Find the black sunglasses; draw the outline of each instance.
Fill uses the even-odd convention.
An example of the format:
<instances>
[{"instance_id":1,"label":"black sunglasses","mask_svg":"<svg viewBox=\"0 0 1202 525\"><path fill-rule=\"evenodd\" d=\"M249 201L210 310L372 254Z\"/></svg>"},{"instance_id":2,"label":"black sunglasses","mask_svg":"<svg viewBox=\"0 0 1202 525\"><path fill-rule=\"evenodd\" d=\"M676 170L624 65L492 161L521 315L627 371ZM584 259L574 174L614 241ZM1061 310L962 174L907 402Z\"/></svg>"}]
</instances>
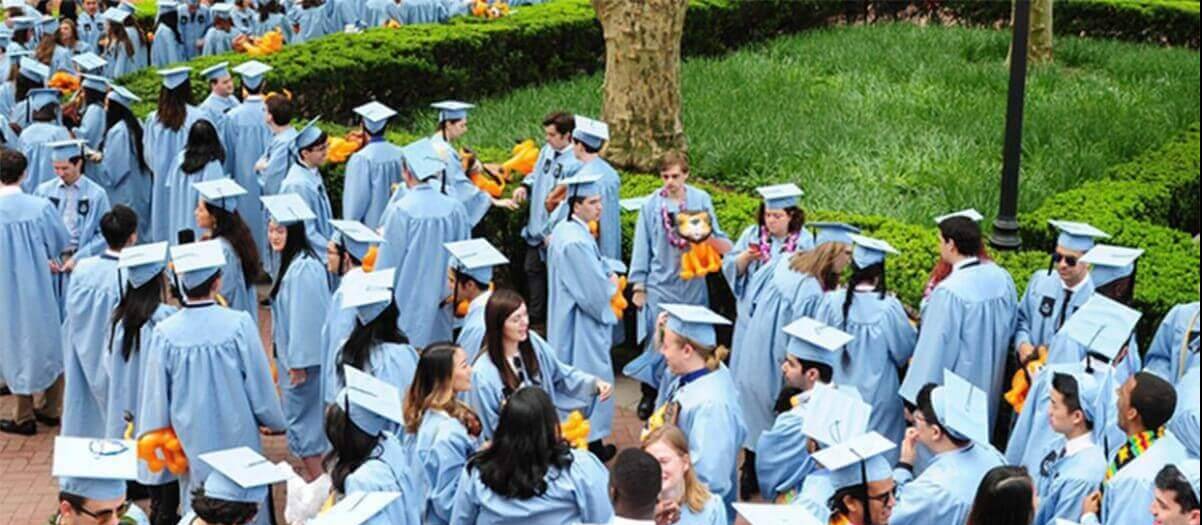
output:
<instances>
[{"instance_id":1,"label":"black sunglasses","mask_svg":"<svg viewBox=\"0 0 1202 525\"><path fill-rule=\"evenodd\" d=\"M117 507L112 509L107 509L93 512L81 506L76 509L78 512L92 518L101 523L105 523L110 521L115 517L117 518L124 517L130 508L131 503L127 500Z\"/></svg>"},{"instance_id":2,"label":"black sunglasses","mask_svg":"<svg viewBox=\"0 0 1202 525\"><path fill-rule=\"evenodd\" d=\"M892 500L896 500L897 495L900 489L896 486L892 490L876 495L868 495L867 498L871 501L877 501L881 503L881 504L885 504Z\"/></svg>"},{"instance_id":3,"label":"black sunglasses","mask_svg":"<svg viewBox=\"0 0 1202 525\"><path fill-rule=\"evenodd\" d=\"M1074 256L1067 255L1063 255L1059 253L1052 253L1052 260L1054 264L1058 264L1063 260L1067 266L1071 267L1075 267L1079 261L1078 257Z\"/></svg>"}]
</instances>

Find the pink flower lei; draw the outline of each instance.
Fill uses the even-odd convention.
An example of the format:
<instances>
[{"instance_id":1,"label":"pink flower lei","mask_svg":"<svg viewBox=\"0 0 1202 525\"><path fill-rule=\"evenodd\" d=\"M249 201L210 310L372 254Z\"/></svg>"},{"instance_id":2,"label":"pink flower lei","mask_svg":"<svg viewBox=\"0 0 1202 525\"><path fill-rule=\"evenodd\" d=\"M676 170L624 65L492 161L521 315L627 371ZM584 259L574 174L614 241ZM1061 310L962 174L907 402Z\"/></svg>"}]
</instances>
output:
<instances>
[{"instance_id":1,"label":"pink flower lei","mask_svg":"<svg viewBox=\"0 0 1202 525\"><path fill-rule=\"evenodd\" d=\"M661 221L669 244L681 250L687 250L689 241L681 237L677 231L671 214L667 208L667 203L668 197L666 189L661 189L659 193L660 197L664 199L664 203L660 205ZM687 187L684 196L682 199L680 209L687 210Z\"/></svg>"},{"instance_id":2,"label":"pink flower lei","mask_svg":"<svg viewBox=\"0 0 1202 525\"><path fill-rule=\"evenodd\" d=\"M758 245L760 262L766 263L772 258L771 247L771 243L768 230L761 225L759 228L760 235ZM791 253L795 251L799 237L800 231L798 232L791 232L785 239L782 253Z\"/></svg>"}]
</instances>

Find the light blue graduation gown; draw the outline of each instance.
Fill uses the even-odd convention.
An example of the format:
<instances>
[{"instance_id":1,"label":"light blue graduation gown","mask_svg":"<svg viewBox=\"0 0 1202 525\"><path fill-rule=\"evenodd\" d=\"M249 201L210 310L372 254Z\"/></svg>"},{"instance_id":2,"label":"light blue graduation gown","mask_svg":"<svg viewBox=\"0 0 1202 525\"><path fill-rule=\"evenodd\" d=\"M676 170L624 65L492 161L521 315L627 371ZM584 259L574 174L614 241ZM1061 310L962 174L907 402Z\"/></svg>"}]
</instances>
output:
<instances>
[{"instance_id":1,"label":"light blue graduation gown","mask_svg":"<svg viewBox=\"0 0 1202 525\"><path fill-rule=\"evenodd\" d=\"M226 113L239 105L239 101L233 95L222 97L211 92L200 105L199 107L205 114L208 119L215 124L218 129L220 138L221 138L226 149L229 149L228 143L224 142L227 133L225 129Z\"/></svg>"},{"instance_id":2,"label":"light blue graduation gown","mask_svg":"<svg viewBox=\"0 0 1202 525\"><path fill-rule=\"evenodd\" d=\"M928 383L941 384L945 368L969 381L988 395L990 431L993 427L1000 399L1006 358L1015 326L1016 310L1016 290L1008 272L992 262L970 262L953 272L935 288L922 308L922 320L913 360L901 387L901 397L912 402L917 399L918 391Z\"/></svg>"},{"instance_id":3,"label":"light blue graduation gown","mask_svg":"<svg viewBox=\"0 0 1202 525\"><path fill-rule=\"evenodd\" d=\"M99 11L94 15L81 10L77 15L76 24L76 28L78 39L82 42L86 43L92 50L99 50L99 40L104 31L104 26L105 22L101 19L101 12Z\"/></svg>"},{"instance_id":4,"label":"light blue graduation gown","mask_svg":"<svg viewBox=\"0 0 1202 525\"><path fill-rule=\"evenodd\" d=\"M1199 411L1200 397L1199 392L1201 383L1199 366L1194 366L1183 377L1177 386L1177 404L1174 416L1167 426L1168 431L1174 434L1185 448L1189 457L1193 459L1199 459Z\"/></svg>"},{"instance_id":5,"label":"light blue graduation gown","mask_svg":"<svg viewBox=\"0 0 1202 525\"><path fill-rule=\"evenodd\" d=\"M149 230L151 218L151 197L152 185L151 174L143 170L138 160L137 146L126 123L118 122L106 132L104 141L102 167L105 182L111 204L121 204L131 207L138 215L138 230L139 238L149 238Z\"/></svg>"},{"instance_id":6,"label":"light blue graduation gown","mask_svg":"<svg viewBox=\"0 0 1202 525\"><path fill-rule=\"evenodd\" d=\"M81 259L74 272L67 294L63 326L65 391L61 435L67 436L100 438L105 436L105 411L109 387L108 369L105 365L106 349L104 344L111 325L112 311L120 300L121 280L118 274L116 255L105 254Z\"/></svg>"},{"instance_id":7,"label":"light blue graduation gown","mask_svg":"<svg viewBox=\"0 0 1202 525\"><path fill-rule=\"evenodd\" d=\"M253 282L247 283L243 269L242 262L231 243L223 237L219 237L226 264L222 267L222 285L219 293L225 300L229 308L246 312L258 324L258 302Z\"/></svg>"},{"instance_id":8,"label":"light blue graduation gown","mask_svg":"<svg viewBox=\"0 0 1202 525\"><path fill-rule=\"evenodd\" d=\"M685 504L680 504L680 518L676 525L726 525L734 520L728 520L725 504L717 494L711 494L710 498L699 512L694 512L691 507Z\"/></svg>"},{"instance_id":9,"label":"light blue graduation gown","mask_svg":"<svg viewBox=\"0 0 1202 525\"><path fill-rule=\"evenodd\" d=\"M411 0L402 2L399 8L402 18L401 23L405 25L435 23L446 23L452 15L441 0Z\"/></svg>"},{"instance_id":10,"label":"light blue graduation gown","mask_svg":"<svg viewBox=\"0 0 1202 525\"><path fill-rule=\"evenodd\" d=\"M50 149L47 144L70 139L70 135L67 129L52 122L35 122L25 126L19 136L19 150L25 155L27 162L26 176L21 182L22 190L27 193L33 193L43 183L57 178L53 169Z\"/></svg>"},{"instance_id":11,"label":"light blue graduation gown","mask_svg":"<svg viewBox=\"0 0 1202 525\"><path fill-rule=\"evenodd\" d=\"M1017 310L1017 327L1014 336L1014 348L1018 348L1021 344L1027 343L1036 347L1043 346L1050 347L1052 339L1060 327L1060 317L1063 310L1064 322L1094 294L1094 282L1087 276L1072 295L1069 304L1065 307L1065 298L1067 291L1063 282L1054 270L1038 270L1031 276Z\"/></svg>"},{"instance_id":12,"label":"light blue graduation gown","mask_svg":"<svg viewBox=\"0 0 1202 525\"><path fill-rule=\"evenodd\" d=\"M450 522L456 494L467 460L479 448L479 440L469 434L463 424L443 411L430 409L425 412L417 432L407 437L421 472L421 493L425 496L423 523L430 525L445 525Z\"/></svg>"},{"instance_id":13,"label":"light blue graduation gown","mask_svg":"<svg viewBox=\"0 0 1202 525\"><path fill-rule=\"evenodd\" d=\"M226 174L221 162L214 160L207 163L198 171L191 173L185 173L182 168L186 151L180 151L177 155L176 160L164 184L167 191L167 205L169 209L169 218L168 223L169 241L174 245L177 240L178 232L185 229L191 229L195 233L195 238L200 239L203 233L197 225L194 212L199 200L199 194L192 185L196 183L210 181L227 178Z\"/></svg>"},{"instance_id":14,"label":"light blue graduation gown","mask_svg":"<svg viewBox=\"0 0 1202 525\"><path fill-rule=\"evenodd\" d=\"M85 107L81 120L80 125L73 130L75 137L86 141L89 148L99 150L105 134L105 113L103 104L91 104ZM86 164L90 167L91 163Z\"/></svg>"},{"instance_id":15,"label":"light blue graduation gown","mask_svg":"<svg viewBox=\"0 0 1202 525\"><path fill-rule=\"evenodd\" d=\"M677 426L683 431L689 441L689 450L695 472L711 491L725 501L729 517L734 515L732 505L737 496L737 471L739 447L747 439L748 431L738 401L738 395L730 372L724 365L680 387L680 377L674 379L667 399L671 402L679 403Z\"/></svg>"},{"instance_id":16,"label":"light blue graduation gown","mask_svg":"<svg viewBox=\"0 0 1202 525\"><path fill-rule=\"evenodd\" d=\"M190 460L188 473L181 477L182 508L190 508L191 492L202 484L212 469L208 465L195 459L204 453L242 446L262 452L260 426L282 431L286 426L257 327L247 314L206 302L190 305L158 324L154 330L144 373L139 412L135 422L139 434L172 426ZM266 513L261 513L254 524L266 525Z\"/></svg>"},{"instance_id":17,"label":"light blue graduation gown","mask_svg":"<svg viewBox=\"0 0 1202 525\"><path fill-rule=\"evenodd\" d=\"M362 275L364 271L360 268L352 268L341 277L330 299L330 307L327 311L326 317L321 329L321 342L323 351L322 366L322 398L327 404L333 402L338 392L333 386L335 382L328 379L330 375L337 372L330 369L330 363L334 362L345 340L355 327L357 322L356 309L342 307L347 282L352 282L355 275Z\"/></svg>"},{"instance_id":18,"label":"light blue graduation gown","mask_svg":"<svg viewBox=\"0 0 1202 525\"><path fill-rule=\"evenodd\" d=\"M331 10L325 6L332 4L332 0L328 0L323 5L310 8L305 8L298 11L296 23L299 27L299 31L293 33L289 43L292 44L302 43L325 35L329 33L329 23L325 20Z\"/></svg>"},{"instance_id":19,"label":"light blue graduation gown","mask_svg":"<svg viewBox=\"0 0 1202 525\"><path fill-rule=\"evenodd\" d=\"M1156 475L1167 465L1178 465L1187 458L1187 452L1179 441L1170 433L1158 440L1141 455L1122 468L1104 485L1101 517L1090 513L1081 520L1081 525L1153 525L1153 518L1149 510L1154 498L1154 483Z\"/></svg>"},{"instance_id":20,"label":"light blue graduation gown","mask_svg":"<svg viewBox=\"0 0 1202 525\"><path fill-rule=\"evenodd\" d=\"M157 117L157 111L150 114L143 124L143 152L146 163L152 172L150 238L146 242L169 241L174 244L177 239L177 232L172 229L173 203L170 197L167 181L170 177L180 154L185 148L188 135L192 126L202 115L197 108L189 106L182 126L177 130L168 129ZM193 201L187 208L193 209L197 203Z\"/></svg>"},{"instance_id":21,"label":"light blue graduation gown","mask_svg":"<svg viewBox=\"0 0 1202 525\"><path fill-rule=\"evenodd\" d=\"M17 149L20 147L19 142L19 137L12 129L4 109L0 106L0 145L12 149ZM0 95L3 94L2 89L11 84L4 84L0 86Z\"/></svg>"},{"instance_id":22,"label":"light blue graduation gown","mask_svg":"<svg viewBox=\"0 0 1202 525\"><path fill-rule=\"evenodd\" d=\"M366 372L383 382L396 387L400 393L403 403L414 377L419 357L418 351L412 345L393 343L378 343L371 349ZM323 380L329 387L322 387L328 397L324 398L326 404L334 402L338 393L345 385L341 350L341 346L338 351L332 354L323 367L325 374Z\"/></svg>"},{"instance_id":23,"label":"light blue graduation gown","mask_svg":"<svg viewBox=\"0 0 1202 525\"><path fill-rule=\"evenodd\" d=\"M803 316L813 316L825 294L817 279L790 269L790 257L778 257L758 272L753 281L752 297L747 308L748 324L736 327L730 366L737 388L748 431L743 446L753 451L760 434L772 424L774 416L773 409L783 384L780 366L785 359L790 336L783 332L783 327Z\"/></svg>"},{"instance_id":24,"label":"light blue graduation gown","mask_svg":"<svg viewBox=\"0 0 1202 525\"><path fill-rule=\"evenodd\" d=\"M53 279L47 262L59 255L68 242L69 237L54 206L47 199L21 193L0 195L0 267L6 269L0 278L0 373L13 393L24 395L40 392L51 386L63 370L62 350L61 316L53 286Z\"/></svg>"},{"instance_id":25,"label":"light blue graduation gown","mask_svg":"<svg viewBox=\"0 0 1202 525\"><path fill-rule=\"evenodd\" d=\"M450 523L454 525L494 525L506 523L523 523L542 525L567 525L575 523L609 523L614 514L608 497L609 473L603 464L589 452L572 449L572 464L565 471L552 467L545 477L546 491L541 495L524 501L498 496L481 481L479 469L471 469L461 477L455 500Z\"/></svg>"},{"instance_id":26,"label":"light blue graduation gown","mask_svg":"<svg viewBox=\"0 0 1202 525\"><path fill-rule=\"evenodd\" d=\"M999 453L987 444L974 443L966 447L934 456L923 473L915 479L908 470L895 469L894 477L901 489L889 525L964 524L970 510L979 484L989 470L1004 463Z\"/></svg>"},{"instance_id":27,"label":"light blue graduation gown","mask_svg":"<svg viewBox=\"0 0 1202 525\"><path fill-rule=\"evenodd\" d=\"M897 370L908 362L913 353L917 335L899 300L891 294L883 298L876 291L857 291L847 317L843 316L843 306L848 290L839 290L826 293L816 313L817 319L851 334L856 337L837 353L833 382L840 385L854 385L864 400L873 406L868 430L878 432L898 444L904 437L906 425L903 415L903 401L898 392L900 380ZM897 463L899 450L885 454L890 463Z\"/></svg>"},{"instance_id":28,"label":"light blue graduation gown","mask_svg":"<svg viewBox=\"0 0 1202 525\"><path fill-rule=\"evenodd\" d=\"M1069 456L1062 457L1049 465L1048 474L1044 475L1043 470L1028 471L1036 481L1037 494L1040 499L1033 525L1056 525L1056 519L1063 519L1074 523L1080 518L1082 511L1082 503L1088 495L1099 488L1105 476L1107 468L1106 456L1100 445L1096 444ZM1044 455L1053 454L1059 455L1064 453L1065 440L1062 436L1044 451Z\"/></svg>"},{"instance_id":29,"label":"light blue graduation gown","mask_svg":"<svg viewBox=\"0 0 1202 525\"><path fill-rule=\"evenodd\" d=\"M330 306L326 271L323 263L308 255L298 255L291 263L282 279L276 296L271 304L272 318L272 341L279 364L279 374L284 414L287 419L287 438L289 450L296 456L302 458L319 455L328 448L323 428L324 405L322 401L320 368L322 355L320 334L321 325ZM287 370L303 370L307 375L306 381L294 387L288 379Z\"/></svg>"},{"instance_id":30,"label":"light blue graduation gown","mask_svg":"<svg viewBox=\"0 0 1202 525\"><path fill-rule=\"evenodd\" d=\"M293 43L291 23L285 15L280 13L271 13L265 21L261 21L257 13L254 17L253 34L256 36L261 36L275 29L279 29L284 38L284 42Z\"/></svg>"},{"instance_id":31,"label":"light blue graduation gown","mask_svg":"<svg viewBox=\"0 0 1202 525\"><path fill-rule=\"evenodd\" d=\"M1175 305L1166 315L1159 326L1145 357L1145 370L1159 376L1172 383L1177 383L1190 368L1199 366L1199 302Z\"/></svg>"},{"instance_id":32,"label":"light blue graduation gown","mask_svg":"<svg viewBox=\"0 0 1202 525\"><path fill-rule=\"evenodd\" d=\"M149 356L154 329L160 323L177 312L177 308L161 303L140 330L137 348L132 349L128 362L122 355L121 344L125 334L123 323L119 322L105 334L105 358L111 385L120 385L120 388L109 388L105 410L106 428L104 438L120 439L125 436L127 423L124 418L127 413L132 417L137 418L141 408L141 393L143 382L143 376ZM164 469L158 473L151 473L144 461L138 461L138 482L149 485L157 485L167 483L175 479L168 469ZM136 436L144 429L136 419L134 434Z\"/></svg>"},{"instance_id":33,"label":"light blue graduation gown","mask_svg":"<svg viewBox=\"0 0 1202 525\"><path fill-rule=\"evenodd\" d=\"M317 218L305 222L305 229L312 249L318 254L324 254L328 247L328 241L334 231L329 221L333 218L333 214L327 191L318 169L301 165L299 161L292 164L280 187L280 193L295 193L300 196L314 213Z\"/></svg>"},{"instance_id":34,"label":"light blue graduation gown","mask_svg":"<svg viewBox=\"0 0 1202 525\"><path fill-rule=\"evenodd\" d=\"M367 0L365 3L365 17L363 21L365 26L369 28L374 27L381 27L390 20L395 20L399 22L401 19L400 7L395 0Z\"/></svg>"},{"instance_id":35,"label":"light blue graduation gown","mask_svg":"<svg viewBox=\"0 0 1202 525\"><path fill-rule=\"evenodd\" d=\"M797 490L806 479L815 464L810 459L808 447L808 437L801 431L808 408L807 403L810 395L802 393L798 398L798 404L789 410L778 415L772 427L761 433L756 445L755 467L762 496L767 501L775 501L778 495Z\"/></svg>"},{"instance_id":36,"label":"light blue graduation gown","mask_svg":"<svg viewBox=\"0 0 1202 525\"><path fill-rule=\"evenodd\" d=\"M430 138L436 150L445 163L445 183L441 181L433 182L447 194L453 196L461 202L468 214L470 223L473 227L478 224L491 207L491 197L476 186L468 177L464 171L461 158L457 149L446 141L441 133L437 133Z\"/></svg>"},{"instance_id":37,"label":"light blue graduation gown","mask_svg":"<svg viewBox=\"0 0 1202 525\"><path fill-rule=\"evenodd\" d=\"M556 150L548 144L544 144L541 148L533 171L522 180L522 184L528 187L529 214L527 222L520 233L529 247L539 247L541 257L545 260L546 248L542 245L553 226L550 221L550 215L545 206L546 198L555 187L560 179L572 176L579 166L570 145L561 150Z\"/></svg>"},{"instance_id":38,"label":"light blue graduation gown","mask_svg":"<svg viewBox=\"0 0 1202 525\"><path fill-rule=\"evenodd\" d=\"M50 66L50 70L52 74L58 72L66 72L70 74L76 74L73 62L71 60L72 54L72 50L60 45L56 45L53 51Z\"/></svg>"},{"instance_id":39,"label":"light blue graduation gown","mask_svg":"<svg viewBox=\"0 0 1202 525\"><path fill-rule=\"evenodd\" d=\"M747 267L743 274L739 275L736 261L737 257L753 244L758 244L760 239L760 226L754 224L745 228L731 250L723 258L722 273L739 307L740 316L742 314L744 301L749 298L748 288L753 276L773 259L782 256L788 256L797 251L807 251L814 248L814 238L811 232L804 228L799 232L793 251L786 251L786 239L780 239L769 236L771 255L768 262L753 260Z\"/></svg>"},{"instance_id":40,"label":"light blue graduation gown","mask_svg":"<svg viewBox=\"0 0 1202 525\"><path fill-rule=\"evenodd\" d=\"M621 210L619 203L620 197L619 192L621 183L620 174L600 156L588 162L579 164L574 176L598 173L601 177L597 183L600 187L600 191L603 208L602 215L599 221L599 236L597 240L603 256L611 259L622 260L622 236L620 216ZM550 220L553 228L559 221L566 220L570 212L566 198L553 213ZM715 232L719 231L716 227L716 214L711 213L715 226Z\"/></svg>"},{"instance_id":41,"label":"light blue graduation gown","mask_svg":"<svg viewBox=\"0 0 1202 525\"><path fill-rule=\"evenodd\" d=\"M0 116L6 128L8 128L8 120L13 111L16 104L15 95L15 83L6 79L0 82ZM11 149L16 142L11 140L9 134L12 132L10 127L9 131L0 137Z\"/></svg>"},{"instance_id":42,"label":"light blue graduation gown","mask_svg":"<svg viewBox=\"0 0 1202 525\"><path fill-rule=\"evenodd\" d=\"M347 163L343 194L343 219L359 221L373 229L379 226L385 209L394 190L403 188L404 182L402 171L402 153L401 148L381 138L374 138L362 149L351 156Z\"/></svg>"},{"instance_id":43,"label":"light blue graduation gown","mask_svg":"<svg viewBox=\"0 0 1202 525\"><path fill-rule=\"evenodd\" d=\"M596 378L559 360L546 342L537 333L530 331L529 339L535 353L539 368L539 376L536 384L527 383L521 386L537 386L545 391L562 415L564 404L592 399L596 393ZM503 402L511 393L505 386L499 370L488 357L487 353L482 352L473 363L471 390L467 394L469 404L480 419L482 427L481 439L490 440L498 423ZM587 418L591 412L583 411L583 415Z\"/></svg>"},{"instance_id":44,"label":"light blue graduation gown","mask_svg":"<svg viewBox=\"0 0 1202 525\"><path fill-rule=\"evenodd\" d=\"M423 348L433 342L450 340L452 333L450 312L442 303L451 294L446 279L450 254L442 247L445 243L469 239L471 227L465 209L454 198L442 194L427 184L420 184L408 190L405 196L388 207L382 225L382 235L385 241L380 247L376 263L376 268L397 268L394 294L397 305L402 305L398 325L414 346Z\"/></svg>"},{"instance_id":45,"label":"light blue graduation gown","mask_svg":"<svg viewBox=\"0 0 1202 525\"><path fill-rule=\"evenodd\" d=\"M585 224L574 217L555 226L548 252L548 313L547 328L549 345L556 350L559 360L609 383L613 383L613 368L611 352L612 332L618 320L610 306L610 299L617 291L598 247ZM607 437L611 433L614 410L614 399L595 403L588 439L594 441ZM594 404L593 399L585 398L559 405L560 410L583 410Z\"/></svg>"},{"instance_id":46,"label":"light blue graduation gown","mask_svg":"<svg viewBox=\"0 0 1202 525\"><path fill-rule=\"evenodd\" d=\"M90 256L103 252L106 243L100 231L100 218L111 209L107 195L101 186L81 176L75 184L77 188L76 205L76 225L74 233L68 228L69 235L67 249L74 245L77 251L71 257L78 261ZM63 220L69 203L66 194L66 190L61 180L56 178L42 183L34 192L38 196L47 198L57 210L59 220ZM73 272L63 272L54 276L55 293L58 298L60 313L64 307L68 288ZM59 262L66 262L66 258L59 256Z\"/></svg>"},{"instance_id":47,"label":"light blue graduation gown","mask_svg":"<svg viewBox=\"0 0 1202 525\"><path fill-rule=\"evenodd\" d=\"M187 39L179 40L183 37L181 33L177 39L177 34L169 27L165 25L159 25L155 32L150 51L150 65L155 68L161 69L170 64L188 60L185 49L187 43Z\"/></svg>"},{"instance_id":48,"label":"light blue graduation gown","mask_svg":"<svg viewBox=\"0 0 1202 525\"><path fill-rule=\"evenodd\" d=\"M371 457L345 479L345 489L348 494L360 492L401 492L401 497L395 500L370 519L364 521L361 525L421 525L421 514L424 502L424 495L420 493L419 474L412 469L413 461L411 451L407 450L400 438L392 433L385 430L381 435L376 448Z\"/></svg>"},{"instance_id":49,"label":"light blue graduation gown","mask_svg":"<svg viewBox=\"0 0 1202 525\"><path fill-rule=\"evenodd\" d=\"M235 182L247 190L247 194L239 198L237 206L240 215L253 236L261 254L266 254L267 244L265 215L260 199L263 194L263 189L258 175L254 170L255 163L266 153L273 136L265 121L266 110L263 97L258 95L252 95L225 113L225 124L224 128L228 171Z\"/></svg>"},{"instance_id":50,"label":"light blue graduation gown","mask_svg":"<svg viewBox=\"0 0 1202 525\"><path fill-rule=\"evenodd\" d=\"M220 29L216 27L210 27L203 38L203 44L201 54L204 56L210 56L230 52L232 49L232 42L236 35L231 31Z\"/></svg>"},{"instance_id":51,"label":"light blue graduation gown","mask_svg":"<svg viewBox=\"0 0 1202 525\"><path fill-rule=\"evenodd\" d=\"M487 302L491 295L491 291L486 291L469 303L469 308L463 322L455 343L466 351L469 360L473 360L482 350L486 328L484 315Z\"/></svg>"},{"instance_id":52,"label":"light blue graduation gown","mask_svg":"<svg viewBox=\"0 0 1202 525\"><path fill-rule=\"evenodd\" d=\"M261 158L266 162L266 167L260 174L260 179L263 195L274 195L280 193L280 187L289 170L291 164L290 157L290 147L297 134L296 130L289 126L277 134L272 135ZM253 167L257 160L250 165Z\"/></svg>"},{"instance_id":53,"label":"light blue graduation gown","mask_svg":"<svg viewBox=\"0 0 1202 525\"><path fill-rule=\"evenodd\" d=\"M259 17L257 13L253 7L241 8L235 6L231 16L233 23L233 32L250 35L255 34L256 23Z\"/></svg>"},{"instance_id":54,"label":"light blue graduation gown","mask_svg":"<svg viewBox=\"0 0 1202 525\"><path fill-rule=\"evenodd\" d=\"M124 45L108 45L104 51L103 56L107 63L104 68L104 75L111 79L116 79L137 71L144 67L138 59L137 53L141 45L139 41L132 41L134 49L134 55L130 54Z\"/></svg>"},{"instance_id":55,"label":"light blue graduation gown","mask_svg":"<svg viewBox=\"0 0 1202 525\"><path fill-rule=\"evenodd\" d=\"M183 50L185 59L190 60L198 56L200 48L199 43L212 24L209 7L196 3L196 12L190 10L191 6L180 6L178 11L180 32L185 44Z\"/></svg>"}]
</instances>

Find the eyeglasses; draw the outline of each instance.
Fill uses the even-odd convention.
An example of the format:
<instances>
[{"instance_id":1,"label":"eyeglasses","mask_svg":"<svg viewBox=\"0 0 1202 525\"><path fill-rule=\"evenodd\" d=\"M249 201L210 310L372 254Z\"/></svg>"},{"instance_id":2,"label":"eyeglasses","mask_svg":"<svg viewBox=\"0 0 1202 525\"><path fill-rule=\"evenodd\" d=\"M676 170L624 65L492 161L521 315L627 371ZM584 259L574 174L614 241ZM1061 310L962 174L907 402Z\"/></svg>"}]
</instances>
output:
<instances>
[{"instance_id":1,"label":"eyeglasses","mask_svg":"<svg viewBox=\"0 0 1202 525\"><path fill-rule=\"evenodd\" d=\"M1069 255L1063 255L1059 253L1052 253L1052 260L1054 264L1059 264L1062 260L1068 267L1075 267L1079 261L1078 257Z\"/></svg>"},{"instance_id":2,"label":"eyeglasses","mask_svg":"<svg viewBox=\"0 0 1202 525\"><path fill-rule=\"evenodd\" d=\"M76 509L79 513L92 518L101 523L107 523L113 520L113 518L120 518L125 516L129 509L130 505L130 501L126 501L115 508L96 511L91 511L81 506Z\"/></svg>"},{"instance_id":3,"label":"eyeglasses","mask_svg":"<svg viewBox=\"0 0 1202 525\"><path fill-rule=\"evenodd\" d=\"M879 502L883 505L888 503L890 501L896 500L899 489L896 485L891 490L877 495L868 495L867 498L871 501L875 501Z\"/></svg>"}]
</instances>

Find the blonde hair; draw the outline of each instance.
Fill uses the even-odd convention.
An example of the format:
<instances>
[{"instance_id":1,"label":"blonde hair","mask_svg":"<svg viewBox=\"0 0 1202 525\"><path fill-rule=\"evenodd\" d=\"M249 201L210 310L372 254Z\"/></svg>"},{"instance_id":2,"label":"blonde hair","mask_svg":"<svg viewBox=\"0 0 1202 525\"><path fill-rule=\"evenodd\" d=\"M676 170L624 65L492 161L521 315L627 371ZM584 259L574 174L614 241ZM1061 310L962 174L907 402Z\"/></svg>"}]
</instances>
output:
<instances>
[{"instance_id":1,"label":"blonde hair","mask_svg":"<svg viewBox=\"0 0 1202 525\"><path fill-rule=\"evenodd\" d=\"M680 333L672 332L685 344L689 346L697 353L705 359L705 365L708 370L712 371L717 370L730 354L730 350L721 345L706 345L699 342ZM658 348L664 344L665 338L665 330L659 330L656 335L654 346Z\"/></svg>"},{"instance_id":2,"label":"blonde hair","mask_svg":"<svg viewBox=\"0 0 1202 525\"><path fill-rule=\"evenodd\" d=\"M697 476L690 457L687 438L681 429L671 424L666 424L650 432L642 442L641 446L644 451L653 444L661 442L667 445L683 459L689 462L690 467L684 474L684 486L683 502L695 513L701 512L712 497L711 493L706 485Z\"/></svg>"},{"instance_id":3,"label":"blonde hair","mask_svg":"<svg viewBox=\"0 0 1202 525\"><path fill-rule=\"evenodd\" d=\"M434 343L422 351L414 378L405 397L404 408L405 430L409 433L416 434L420 428L424 415L430 410L441 410L462 423L470 435L476 436L480 435L480 422L473 410L456 396L452 385L455 353L463 351L459 347L449 343Z\"/></svg>"},{"instance_id":4,"label":"blonde hair","mask_svg":"<svg viewBox=\"0 0 1202 525\"><path fill-rule=\"evenodd\" d=\"M837 285L840 276L834 269L835 260L846 251L848 246L840 242L827 242L809 251L794 253L790 258L789 267L792 271L809 275L817 279L825 291L833 290Z\"/></svg>"}]
</instances>

